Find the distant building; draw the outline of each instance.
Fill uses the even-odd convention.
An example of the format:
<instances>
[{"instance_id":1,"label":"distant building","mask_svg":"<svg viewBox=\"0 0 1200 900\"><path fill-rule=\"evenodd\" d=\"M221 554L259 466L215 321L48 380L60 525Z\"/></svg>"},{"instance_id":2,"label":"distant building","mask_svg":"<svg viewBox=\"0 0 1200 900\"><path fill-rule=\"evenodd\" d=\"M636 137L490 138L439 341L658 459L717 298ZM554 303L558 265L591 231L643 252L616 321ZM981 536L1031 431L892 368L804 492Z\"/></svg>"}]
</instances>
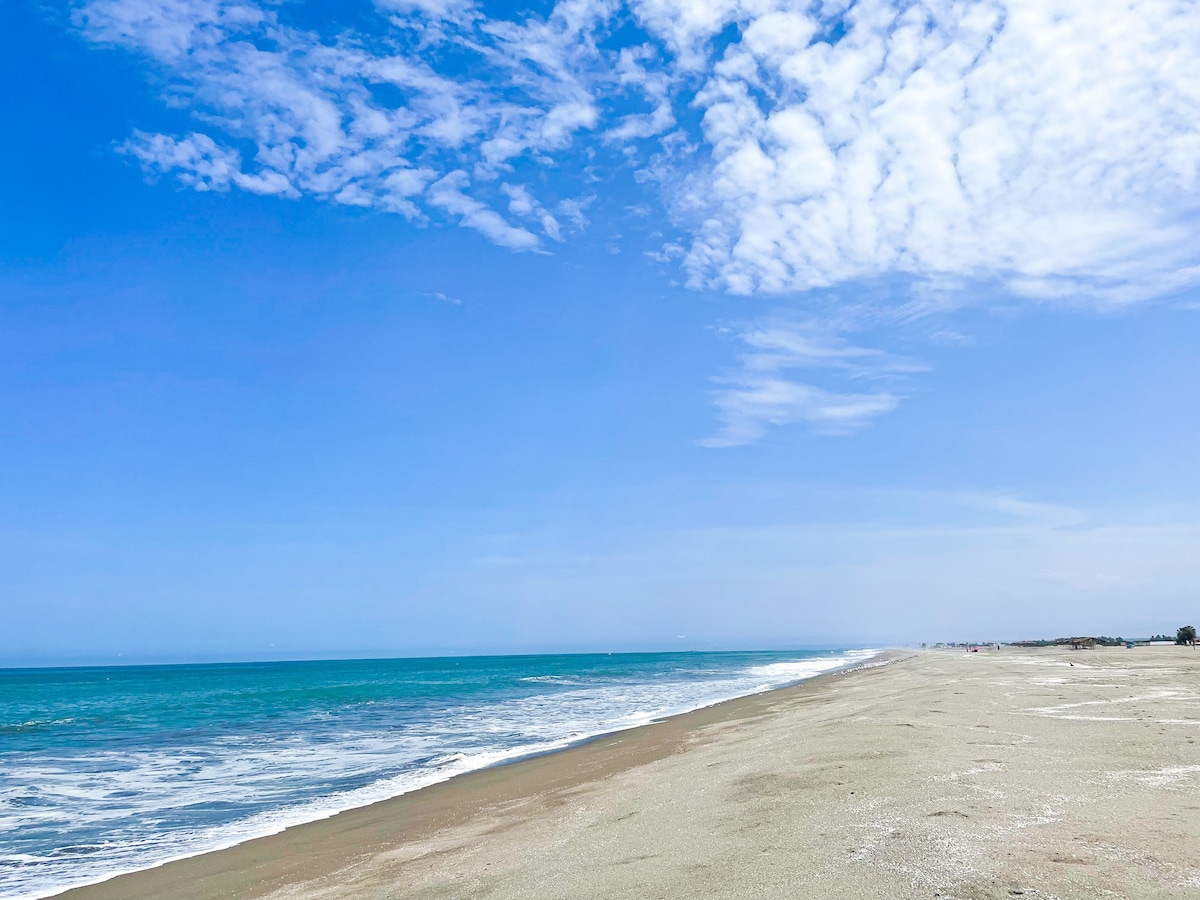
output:
<instances>
[{"instance_id":1,"label":"distant building","mask_svg":"<svg viewBox=\"0 0 1200 900\"><path fill-rule=\"evenodd\" d=\"M1094 649L1096 643L1096 639L1091 637L1076 637L1072 638L1062 638L1055 641L1055 646L1068 646L1072 649L1076 650L1085 649Z\"/></svg>"}]
</instances>

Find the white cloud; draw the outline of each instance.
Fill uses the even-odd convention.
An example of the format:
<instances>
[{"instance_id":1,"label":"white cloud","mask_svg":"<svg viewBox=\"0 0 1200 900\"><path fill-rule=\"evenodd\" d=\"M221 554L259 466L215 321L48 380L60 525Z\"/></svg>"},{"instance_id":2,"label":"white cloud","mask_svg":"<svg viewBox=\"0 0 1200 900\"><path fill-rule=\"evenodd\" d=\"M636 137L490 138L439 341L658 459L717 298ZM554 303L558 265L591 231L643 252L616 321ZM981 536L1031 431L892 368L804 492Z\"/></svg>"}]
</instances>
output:
<instances>
[{"instance_id":1,"label":"white cloud","mask_svg":"<svg viewBox=\"0 0 1200 900\"><path fill-rule=\"evenodd\" d=\"M330 38L286 24L286 7L248 0L89 0L76 8L75 20L89 39L145 54L168 78L168 101L191 109L206 131L181 137L138 132L122 147L154 175L174 173L183 184L201 190L239 188L260 193L306 194L348 205L374 207L419 219L434 211L446 212L499 244L520 250L538 247L537 237L493 208L497 192L488 184L518 157L539 157L568 148L578 133L595 126L598 114L587 80L589 61L596 58L593 32L612 10L589 0L564 0L545 21L493 22L474 13L471 4L451 2L389 3L378 34L344 32ZM412 27L431 40L452 41L479 60L488 77L448 76L434 69L424 48L406 52L390 36ZM555 241L562 237L558 221L538 203L538 227ZM436 18L441 32L425 29Z\"/></svg>"},{"instance_id":2,"label":"white cloud","mask_svg":"<svg viewBox=\"0 0 1200 900\"><path fill-rule=\"evenodd\" d=\"M987 280L1034 299L1126 302L1200 283L1200 254L1191 238L1200 212L1200 6L1168 0L987 0L971 4L902 0L825 3L810 0L561 0L544 16L493 18L470 0L379 0L377 25L322 35L287 24L288 6L260 0L80 0L75 19L89 39L142 52L164 72L170 102L192 109L214 146L201 148L199 135L135 139L127 148L155 173L173 171L197 190L230 186L393 210L415 218L450 208L422 192L452 172L470 172L469 196L484 207L461 221L510 245L522 227L503 218L497 180L513 186L517 161L551 165L583 141L618 147L641 172L653 172L682 231L690 283L746 293L793 291L876 277ZM661 151L648 169L640 158L649 141ZM682 127L677 112L690 106L702 116ZM557 227L544 214L538 228L553 239Z\"/></svg>"},{"instance_id":3,"label":"white cloud","mask_svg":"<svg viewBox=\"0 0 1200 900\"><path fill-rule=\"evenodd\" d=\"M121 151L139 159L148 170L161 174L174 171L181 182L199 191L226 190L241 174L241 159L236 152L220 147L208 136L194 133L181 139L135 131L133 137L121 146Z\"/></svg>"},{"instance_id":4,"label":"white cloud","mask_svg":"<svg viewBox=\"0 0 1200 900\"><path fill-rule=\"evenodd\" d=\"M852 433L868 425L872 419L895 409L901 399L892 388L904 374L925 370L920 364L876 350L854 345L816 324L797 324L775 321L744 330L737 336L750 350L741 355L738 369L715 380L720 386L713 395L720 427L718 433L701 442L708 447L726 447L750 444L764 437L769 427L804 423L817 433L831 435ZM832 390L790 377L788 373L797 370L822 370L846 383L882 385L871 390Z\"/></svg>"},{"instance_id":5,"label":"white cloud","mask_svg":"<svg viewBox=\"0 0 1200 900\"><path fill-rule=\"evenodd\" d=\"M874 417L893 410L898 404L898 398L889 393L835 393L778 376L764 375L729 379L730 387L717 392L715 400L722 428L718 434L704 440L702 445L710 447L730 447L752 443L765 436L769 425L777 426L805 423L821 434L845 434L862 428Z\"/></svg>"},{"instance_id":6,"label":"white cloud","mask_svg":"<svg viewBox=\"0 0 1200 900\"><path fill-rule=\"evenodd\" d=\"M376 0L377 5L385 9L394 10L401 13L424 13L434 20L447 20L457 22L465 21L477 15L476 5L468 0Z\"/></svg>"},{"instance_id":7,"label":"white cloud","mask_svg":"<svg viewBox=\"0 0 1200 900\"><path fill-rule=\"evenodd\" d=\"M907 373L925 371L925 367L915 362L874 349L861 347L847 343L844 339L829 333L828 328L814 325L799 325L776 321L762 324L741 333L740 338L754 351L743 358L746 368L759 371L776 371L786 368L830 368L842 370L853 377L877 376L892 373Z\"/></svg>"},{"instance_id":8,"label":"white cloud","mask_svg":"<svg viewBox=\"0 0 1200 900\"><path fill-rule=\"evenodd\" d=\"M431 204L459 217L463 225L476 230L495 243L516 250L531 250L538 246L538 238L527 230L510 224L494 211L464 193L462 189L470 182L465 172L457 171L449 174L430 187L427 198Z\"/></svg>"},{"instance_id":9,"label":"white cloud","mask_svg":"<svg viewBox=\"0 0 1200 900\"><path fill-rule=\"evenodd\" d=\"M502 192L509 197L508 210L515 216L533 220L537 222L548 237L560 243L563 239L561 226L557 219L551 214L534 198L529 189L522 185L513 185L505 183L501 185Z\"/></svg>"},{"instance_id":10,"label":"white cloud","mask_svg":"<svg viewBox=\"0 0 1200 900\"><path fill-rule=\"evenodd\" d=\"M671 92L677 80L666 72L649 68L656 58L655 49L647 44L636 47L622 49L615 61L615 72L618 87L644 98L653 109L647 113L629 113L622 117L617 125L605 133L604 138L611 143L627 144L631 141L653 137L665 133L677 123L671 105Z\"/></svg>"},{"instance_id":11,"label":"white cloud","mask_svg":"<svg viewBox=\"0 0 1200 900\"><path fill-rule=\"evenodd\" d=\"M947 274L1004 281L1015 292L1045 299L1087 295L1119 303L1200 281L1200 256L1187 236L1194 231L1200 151L1200 9L1189 3L1019 0L960 4L865 1L850 5L842 21L846 33L833 44L823 37L829 23L814 6L797 12L779 8L738 17L742 34L713 64L696 99L712 161L691 179L677 201L683 220L693 221L694 237L686 264L694 281L740 292L797 290L896 273L923 278Z\"/></svg>"},{"instance_id":12,"label":"white cloud","mask_svg":"<svg viewBox=\"0 0 1200 900\"><path fill-rule=\"evenodd\" d=\"M321 34L292 24L290 5L267 0L68 0L87 39L141 53L157 69L168 104L191 111L198 125L181 136L136 132L120 146L154 177L172 176L190 189L301 196L402 214L418 223L443 216L513 250L536 251L585 225L591 167L600 153L658 189L677 230L646 256L663 266L682 266L691 285L748 294L799 292L851 282L895 279L911 288L903 315L913 317L999 293L1038 301L1109 307L1200 285L1200 6L1175 0L834 0L560 0L546 13L494 18L473 0L376 0L377 21ZM741 368L723 378L715 396L723 428L709 445L755 441L769 426L800 422L823 434L854 431L897 405L901 361L819 336L779 329L746 331ZM854 382L835 386L794 380L801 368ZM944 328L946 342L965 340Z\"/></svg>"},{"instance_id":13,"label":"white cloud","mask_svg":"<svg viewBox=\"0 0 1200 900\"><path fill-rule=\"evenodd\" d=\"M578 229L582 229L587 226L588 222L584 212L596 198L593 196L576 199L565 199L559 202L556 208L560 215L567 219Z\"/></svg>"},{"instance_id":14,"label":"white cloud","mask_svg":"<svg viewBox=\"0 0 1200 900\"><path fill-rule=\"evenodd\" d=\"M265 17L262 9L253 2L240 2L236 0L93 0L78 7L76 11L76 22L83 26L89 38L101 42L123 45L143 51L161 60L177 60L200 46L213 44L215 38L228 30L251 29L262 24Z\"/></svg>"}]
</instances>

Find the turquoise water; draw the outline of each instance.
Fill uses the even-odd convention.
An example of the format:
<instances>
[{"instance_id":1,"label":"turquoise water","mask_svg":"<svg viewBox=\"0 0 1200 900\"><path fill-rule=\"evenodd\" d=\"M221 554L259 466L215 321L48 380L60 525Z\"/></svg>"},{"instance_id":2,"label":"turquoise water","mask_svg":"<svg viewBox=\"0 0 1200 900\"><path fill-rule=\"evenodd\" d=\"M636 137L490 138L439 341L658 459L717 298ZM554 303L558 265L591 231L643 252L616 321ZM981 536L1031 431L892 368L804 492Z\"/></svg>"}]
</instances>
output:
<instances>
[{"instance_id":1,"label":"turquoise water","mask_svg":"<svg viewBox=\"0 0 1200 900\"><path fill-rule=\"evenodd\" d=\"M0 670L0 898L39 897L75 885L232 844L421 787L466 772L734 697L794 682L872 654L868 650L818 653L688 653L532 656L48 669Z\"/></svg>"}]
</instances>

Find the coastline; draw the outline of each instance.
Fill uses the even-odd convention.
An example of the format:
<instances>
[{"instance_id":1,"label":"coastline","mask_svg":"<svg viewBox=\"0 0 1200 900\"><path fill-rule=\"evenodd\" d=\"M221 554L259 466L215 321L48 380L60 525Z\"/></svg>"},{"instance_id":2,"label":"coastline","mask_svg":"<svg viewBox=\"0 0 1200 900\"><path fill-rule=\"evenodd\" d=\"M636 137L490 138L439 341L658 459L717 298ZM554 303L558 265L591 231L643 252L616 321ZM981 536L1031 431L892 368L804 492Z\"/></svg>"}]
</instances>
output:
<instances>
[{"instance_id":1,"label":"coastline","mask_svg":"<svg viewBox=\"0 0 1200 900\"><path fill-rule=\"evenodd\" d=\"M758 896L1001 898L1019 895L1150 898L1194 896L1200 884L1200 806L1194 799L1200 779L1200 654L1148 647L1139 650L923 652L881 666L879 657L852 670L818 676L796 685L731 700L549 754L469 773L440 784L262 838L59 894L72 900L226 897L319 900L368 896L440 898Z\"/></svg>"},{"instance_id":2,"label":"coastline","mask_svg":"<svg viewBox=\"0 0 1200 900\"><path fill-rule=\"evenodd\" d=\"M884 665L902 655L900 651L891 649L847 650L851 653L871 653L867 657L848 661L832 669L791 682L720 700L647 722L624 726L581 737L551 748L525 753L452 775L419 787L286 825L268 833L237 840L225 845L173 858L145 867L109 875L48 894L36 895L43 900L62 897L78 897L109 896L99 889L116 882L121 882L120 890L110 895L114 897L137 896L124 893L126 880L213 856L234 853L240 848L279 838L293 831L329 823L342 823L344 817L415 797L426 792L486 773L553 757L584 748L596 742L633 733L737 702L792 689L812 682L859 669ZM144 896L156 896L159 888L153 887Z\"/></svg>"}]
</instances>

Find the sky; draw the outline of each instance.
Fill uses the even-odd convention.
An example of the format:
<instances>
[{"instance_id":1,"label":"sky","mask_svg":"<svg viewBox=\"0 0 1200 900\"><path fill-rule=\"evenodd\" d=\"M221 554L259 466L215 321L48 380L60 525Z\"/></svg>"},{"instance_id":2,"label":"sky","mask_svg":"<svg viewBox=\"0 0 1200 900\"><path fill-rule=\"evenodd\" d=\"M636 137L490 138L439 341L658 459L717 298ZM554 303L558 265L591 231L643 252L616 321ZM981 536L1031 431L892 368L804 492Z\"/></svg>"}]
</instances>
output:
<instances>
[{"instance_id":1,"label":"sky","mask_svg":"<svg viewBox=\"0 0 1200 900\"><path fill-rule=\"evenodd\" d=\"M1188 2L653 0L476 3L471 0L9 0L0 14L0 472L0 663L18 665L453 653L806 647L1160 632L1200 618L1200 8Z\"/></svg>"}]
</instances>

